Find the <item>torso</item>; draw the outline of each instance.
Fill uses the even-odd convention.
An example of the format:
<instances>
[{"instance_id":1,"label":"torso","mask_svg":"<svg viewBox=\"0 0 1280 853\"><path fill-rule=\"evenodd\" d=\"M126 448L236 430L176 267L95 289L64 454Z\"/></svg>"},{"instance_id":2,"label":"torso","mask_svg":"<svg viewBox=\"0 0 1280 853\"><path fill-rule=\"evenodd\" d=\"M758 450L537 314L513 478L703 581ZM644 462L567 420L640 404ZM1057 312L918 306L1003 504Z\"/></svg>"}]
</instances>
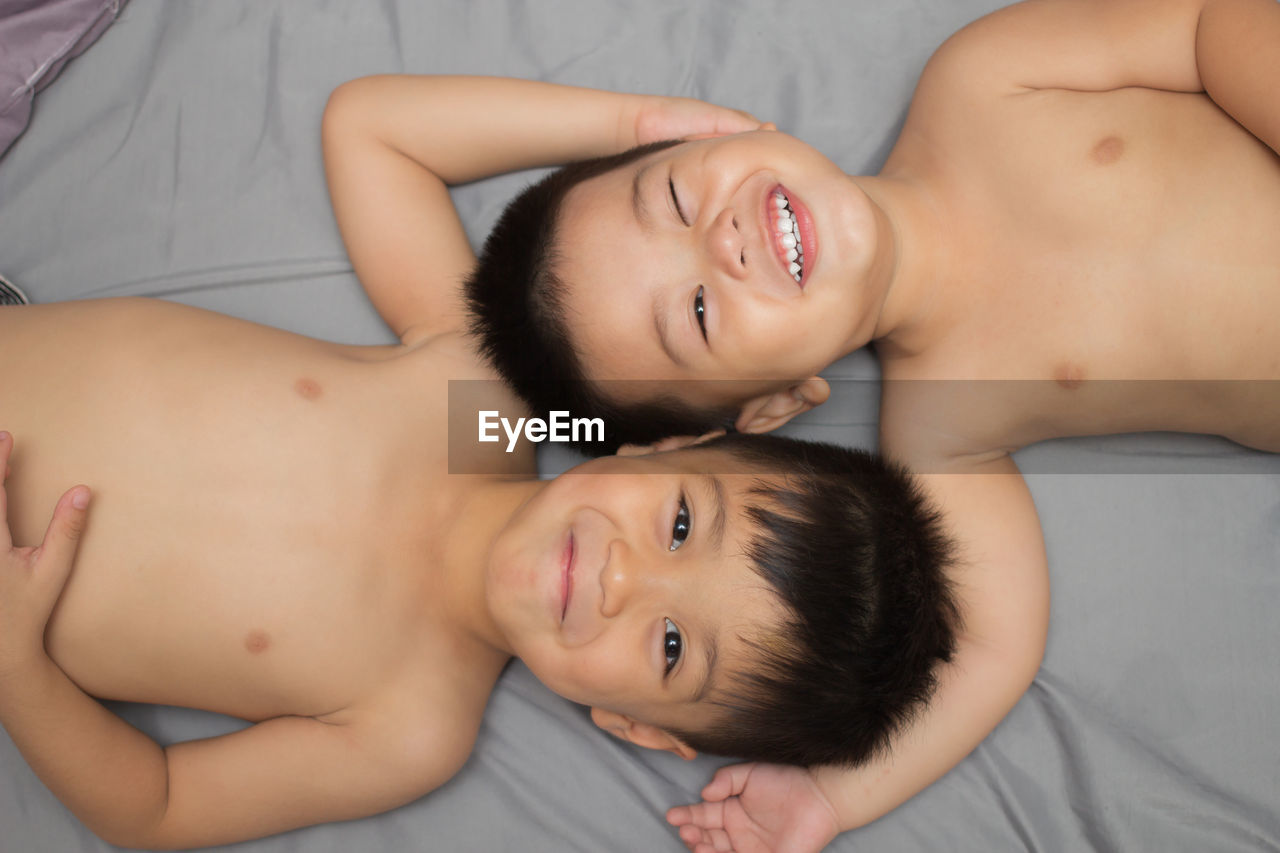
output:
<instances>
[{"instance_id":1,"label":"torso","mask_svg":"<svg viewBox=\"0 0 1280 853\"><path fill-rule=\"evenodd\" d=\"M937 186L940 203L964 248L941 285L951 290L938 301L947 311L928 347L905 357L884 356L887 411L893 413L894 380L999 380L991 382L939 383L936 427L950 431L954 454L1010 449L1057 435L1162 430L1218 433L1254 446L1280 449L1280 237L1280 159L1204 96L1124 88L1103 94L1047 90L980 100L956 110L913 115L884 173L921 168Z\"/></svg>"},{"instance_id":2,"label":"torso","mask_svg":"<svg viewBox=\"0 0 1280 853\"><path fill-rule=\"evenodd\" d=\"M0 414L17 443L9 485L11 522L16 542L38 542L58 494L79 481L94 488L94 503L75 567L47 629L48 653L81 688L102 698L192 706L258 720L285 714L326 717L378 702L415 714L454 710L459 719L477 720L503 659L475 659L421 617L423 600L431 595L431 566L455 508L479 478L448 476L446 403L448 378L487 378L456 338L431 342L416 350L341 347L166 303L124 300L107 303L73 303L0 311ZM532 473L531 459L513 456L511 473Z\"/></svg>"}]
</instances>

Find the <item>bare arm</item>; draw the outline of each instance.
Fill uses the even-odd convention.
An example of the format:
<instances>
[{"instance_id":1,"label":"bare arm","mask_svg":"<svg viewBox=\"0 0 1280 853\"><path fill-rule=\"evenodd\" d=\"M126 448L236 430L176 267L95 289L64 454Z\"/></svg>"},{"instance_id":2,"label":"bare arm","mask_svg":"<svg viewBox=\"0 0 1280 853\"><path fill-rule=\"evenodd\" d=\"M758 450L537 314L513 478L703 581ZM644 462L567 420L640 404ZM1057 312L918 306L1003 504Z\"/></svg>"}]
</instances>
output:
<instances>
[{"instance_id":1,"label":"bare arm","mask_svg":"<svg viewBox=\"0 0 1280 853\"><path fill-rule=\"evenodd\" d=\"M384 319L406 343L464 326L459 287L475 261L447 187L501 173L616 153L646 141L701 132L730 132L758 127L742 114L685 99L623 94L531 81L489 77L388 75L358 79L340 86L331 96L322 125L326 171L335 214L355 270Z\"/></svg>"},{"instance_id":2,"label":"bare arm","mask_svg":"<svg viewBox=\"0 0 1280 853\"><path fill-rule=\"evenodd\" d=\"M960 67L986 90L1012 92L1042 89L1102 91L1134 86L1180 92L1205 92L1225 111L1274 150L1280 152L1280 5L1276 0L1028 0L986 16L955 35L938 51L936 65Z\"/></svg>"},{"instance_id":3,"label":"bare arm","mask_svg":"<svg viewBox=\"0 0 1280 853\"><path fill-rule=\"evenodd\" d=\"M37 775L86 826L110 844L151 849L180 849L238 842L309 825L377 814L415 799L446 781L465 759L465 753L426 755L413 767L380 736L356 725L337 725L299 717L277 717L232 734L163 748L82 692L46 657L39 665L11 673L1 689L0 719Z\"/></svg>"}]
</instances>

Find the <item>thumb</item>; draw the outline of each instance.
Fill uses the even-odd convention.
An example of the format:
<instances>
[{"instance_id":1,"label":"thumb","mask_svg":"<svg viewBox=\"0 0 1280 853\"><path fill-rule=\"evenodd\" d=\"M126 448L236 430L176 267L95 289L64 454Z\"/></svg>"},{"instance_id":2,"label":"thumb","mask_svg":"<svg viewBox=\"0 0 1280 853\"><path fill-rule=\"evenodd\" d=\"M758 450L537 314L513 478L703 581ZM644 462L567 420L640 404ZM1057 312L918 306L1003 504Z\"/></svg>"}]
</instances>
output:
<instances>
[{"instance_id":1,"label":"thumb","mask_svg":"<svg viewBox=\"0 0 1280 853\"><path fill-rule=\"evenodd\" d=\"M72 488L59 499L43 540L36 554L36 574L48 583L61 587L70 571L82 535L86 525L90 493L88 487L81 485Z\"/></svg>"},{"instance_id":2,"label":"thumb","mask_svg":"<svg viewBox=\"0 0 1280 853\"><path fill-rule=\"evenodd\" d=\"M755 764L739 764L721 768L714 775L711 781L701 791L702 798L708 802L717 802L741 794L745 787L749 776Z\"/></svg>"}]
</instances>

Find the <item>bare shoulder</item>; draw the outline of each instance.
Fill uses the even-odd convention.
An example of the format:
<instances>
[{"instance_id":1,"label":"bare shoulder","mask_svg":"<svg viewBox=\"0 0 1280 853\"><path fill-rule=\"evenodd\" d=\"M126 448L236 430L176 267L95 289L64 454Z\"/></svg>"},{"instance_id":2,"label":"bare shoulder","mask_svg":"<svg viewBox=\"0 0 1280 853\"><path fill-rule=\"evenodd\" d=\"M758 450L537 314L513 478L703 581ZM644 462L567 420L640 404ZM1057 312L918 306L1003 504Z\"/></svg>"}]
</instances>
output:
<instances>
[{"instance_id":1,"label":"bare shoulder","mask_svg":"<svg viewBox=\"0 0 1280 853\"><path fill-rule=\"evenodd\" d=\"M976 379L959 379L930 369L931 357L919 357L908 360L885 360L880 416L881 448L920 470L937 470L957 464L967 464L1009 454L1015 447L1002 437L1003 413L1016 403L1016 383Z\"/></svg>"},{"instance_id":2,"label":"bare shoulder","mask_svg":"<svg viewBox=\"0 0 1280 853\"><path fill-rule=\"evenodd\" d=\"M1039 89L1061 88L1076 91L1106 91L1127 86L1141 86L1179 91L1197 91L1200 87L1195 67L1194 32L1206 0L1025 0L997 10L969 24L950 37L934 54L922 75L920 93L926 97L947 96L989 100Z\"/></svg>"},{"instance_id":3,"label":"bare shoulder","mask_svg":"<svg viewBox=\"0 0 1280 853\"><path fill-rule=\"evenodd\" d=\"M435 674L414 673L402 678L355 706L317 719L323 723L340 727L371 763L381 768L387 782L397 786L409 797L420 796L449 780L466 762L474 745L492 682L485 678L485 684L454 683L454 679Z\"/></svg>"}]
</instances>

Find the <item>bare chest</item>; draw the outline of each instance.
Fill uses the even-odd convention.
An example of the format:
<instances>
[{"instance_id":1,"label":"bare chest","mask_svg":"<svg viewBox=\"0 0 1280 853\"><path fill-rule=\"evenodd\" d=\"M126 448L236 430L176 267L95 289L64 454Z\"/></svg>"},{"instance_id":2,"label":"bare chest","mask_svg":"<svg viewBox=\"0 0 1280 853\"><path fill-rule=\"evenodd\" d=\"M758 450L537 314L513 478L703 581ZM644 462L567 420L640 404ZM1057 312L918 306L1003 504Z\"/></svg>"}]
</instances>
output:
<instances>
[{"instance_id":1,"label":"bare chest","mask_svg":"<svg viewBox=\"0 0 1280 853\"><path fill-rule=\"evenodd\" d=\"M421 606L430 589L424 582L449 504L444 418L382 375L393 367L351 360L325 346L166 307L32 312L5 339L31 360L0 393L0 406L23 451L15 460L11 495L17 536L34 542L58 493L69 483L88 482L96 497L75 567L47 629L46 642L51 655L84 690L105 698L193 706L258 720L283 713L317 715L338 711L395 678L421 645ZM179 334L149 340L128 328L139 312L145 329L180 326ZM426 397L441 396L444 389L424 388Z\"/></svg>"},{"instance_id":2,"label":"bare chest","mask_svg":"<svg viewBox=\"0 0 1280 853\"><path fill-rule=\"evenodd\" d=\"M1258 417L1259 382L1280 380L1280 168L1280 159L1202 96L1124 90L1108 94L1033 93L1000 105L981 141L959 146L949 185L965 214L957 217L965 248L939 299L947 318L933 347L907 373L939 379L1017 381L1021 385L989 386L983 407L1017 445L1053 435L1143 429L1175 429L1233 434Z\"/></svg>"}]
</instances>

